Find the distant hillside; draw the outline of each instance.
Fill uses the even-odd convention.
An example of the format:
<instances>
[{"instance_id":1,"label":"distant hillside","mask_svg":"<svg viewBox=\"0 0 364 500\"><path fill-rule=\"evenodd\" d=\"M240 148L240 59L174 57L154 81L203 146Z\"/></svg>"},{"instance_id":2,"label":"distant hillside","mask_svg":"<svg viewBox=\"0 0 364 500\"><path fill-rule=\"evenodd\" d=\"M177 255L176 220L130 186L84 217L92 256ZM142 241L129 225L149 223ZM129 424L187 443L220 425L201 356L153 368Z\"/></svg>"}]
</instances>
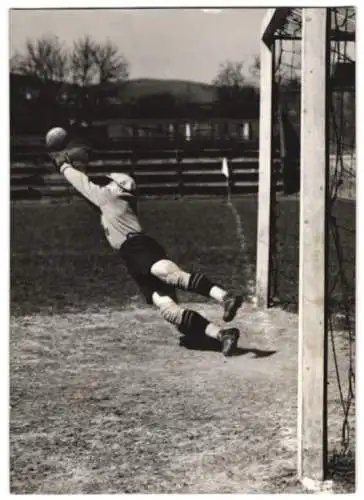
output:
<instances>
[{"instance_id":1,"label":"distant hillside","mask_svg":"<svg viewBox=\"0 0 364 500\"><path fill-rule=\"evenodd\" d=\"M233 99L221 99L215 86L205 83L171 79L151 79L147 78L135 79L124 82L109 82L101 85L95 85L87 89L87 94L78 85L67 82L43 81L32 75L10 74L10 108L12 129L34 129L34 115L36 111L40 129L48 128L55 119L59 122L67 121L70 116L77 121L85 121L115 118L120 116L138 118L146 117L161 118L194 118L207 119L212 116L255 118L258 116L259 96L255 90L247 87L241 94Z\"/></svg>"},{"instance_id":2,"label":"distant hillside","mask_svg":"<svg viewBox=\"0 0 364 500\"><path fill-rule=\"evenodd\" d=\"M136 100L141 97L145 97L149 95L163 94L168 93L175 97L195 103L204 104L211 103L215 101L217 97L217 91L215 86L203 83L188 81L168 79L152 79L145 78L141 79L132 79L123 84L115 83L108 83L103 89L110 95L120 94L126 100Z\"/></svg>"},{"instance_id":3,"label":"distant hillside","mask_svg":"<svg viewBox=\"0 0 364 500\"><path fill-rule=\"evenodd\" d=\"M131 79L124 83L116 82L103 84L102 88L95 86L94 89L111 98L120 99L124 101L134 101L141 98L158 94L169 94L178 99L198 104L208 104L214 102L217 98L217 90L215 86L209 84L189 81L166 79L155 79L144 78L140 79ZM28 92L33 93L39 88L39 81L36 77L29 75L10 74L10 87L14 92L18 88L25 96ZM72 93L77 92L78 86L67 82L48 82L49 87L55 86L58 92Z\"/></svg>"}]
</instances>

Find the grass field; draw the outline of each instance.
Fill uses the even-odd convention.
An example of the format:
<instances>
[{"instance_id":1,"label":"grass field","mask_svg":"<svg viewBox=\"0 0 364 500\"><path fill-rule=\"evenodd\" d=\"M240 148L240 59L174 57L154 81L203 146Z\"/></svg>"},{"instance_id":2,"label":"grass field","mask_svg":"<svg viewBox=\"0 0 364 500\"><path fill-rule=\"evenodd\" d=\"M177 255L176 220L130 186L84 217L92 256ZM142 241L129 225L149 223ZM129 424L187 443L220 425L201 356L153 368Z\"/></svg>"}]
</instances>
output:
<instances>
[{"instance_id":1,"label":"grass field","mask_svg":"<svg viewBox=\"0 0 364 500\"><path fill-rule=\"evenodd\" d=\"M143 303L118 258L105 243L96 213L82 201L68 205L13 204L11 212L10 446L10 484L12 493L64 494L101 493L293 493L305 492L296 479L297 349L297 315L277 308L263 312L246 303L235 321L243 333L235 356L227 360L211 346L180 347L178 333L162 321L157 312ZM141 203L142 219L149 231L170 250L170 256L186 268L200 270L226 287L249 294L255 271L257 205L255 197L242 197L234 200L243 223L244 245L243 249L236 235L234 218L223 199L146 200ZM281 201L281 229L286 236L280 286L283 297L297 297L297 199ZM331 460L337 457L343 418L334 363L330 353L328 394L329 446ZM337 335L336 350L343 390L347 391L348 343L344 335ZM222 311L212 303L187 293L185 302L219 323ZM354 490L353 460L346 457L345 478L335 483L334 491L349 492ZM353 207L348 204L339 212L343 224L352 223ZM350 411L351 449L355 451L354 406ZM353 251L353 241L345 238L345 256ZM352 264L346 270L353 275ZM337 466L332 472L339 478Z\"/></svg>"}]
</instances>

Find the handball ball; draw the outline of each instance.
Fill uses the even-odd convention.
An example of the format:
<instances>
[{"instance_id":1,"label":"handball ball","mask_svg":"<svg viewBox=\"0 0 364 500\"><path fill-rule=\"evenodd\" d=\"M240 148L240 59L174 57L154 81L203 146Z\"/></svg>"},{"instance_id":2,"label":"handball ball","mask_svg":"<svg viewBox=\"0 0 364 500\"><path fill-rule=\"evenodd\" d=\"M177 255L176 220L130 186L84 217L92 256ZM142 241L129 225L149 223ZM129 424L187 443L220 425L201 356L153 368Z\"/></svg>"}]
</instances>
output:
<instances>
[{"instance_id":1,"label":"handball ball","mask_svg":"<svg viewBox=\"0 0 364 500\"><path fill-rule=\"evenodd\" d=\"M68 140L68 135L66 131L62 128L60 127L55 127L51 129L50 129L46 135L46 145L48 149L52 150L57 151L61 150L65 148Z\"/></svg>"}]
</instances>

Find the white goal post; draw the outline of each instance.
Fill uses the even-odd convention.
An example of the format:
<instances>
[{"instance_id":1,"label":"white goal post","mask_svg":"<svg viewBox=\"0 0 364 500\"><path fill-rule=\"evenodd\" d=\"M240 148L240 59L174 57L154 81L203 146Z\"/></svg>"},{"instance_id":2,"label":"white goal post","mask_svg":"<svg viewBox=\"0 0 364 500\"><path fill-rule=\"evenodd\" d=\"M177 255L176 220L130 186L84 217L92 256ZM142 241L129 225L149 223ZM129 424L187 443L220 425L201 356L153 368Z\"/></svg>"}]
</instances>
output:
<instances>
[{"instance_id":1,"label":"white goal post","mask_svg":"<svg viewBox=\"0 0 364 500\"><path fill-rule=\"evenodd\" d=\"M301 81L300 192L299 295L298 387L297 468L298 477L303 481L321 481L325 480L327 457L327 398L326 394L327 376L327 332L325 288L326 284L326 187L328 154L327 137L327 108L326 89L328 74L328 8L302 8ZM274 38L277 30L284 24L290 9L281 8L268 10L262 26L261 39L261 63L259 153L259 179L256 284L256 298L258 307L269 307L269 286L271 259L272 189L273 151L273 124Z\"/></svg>"}]
</instances>

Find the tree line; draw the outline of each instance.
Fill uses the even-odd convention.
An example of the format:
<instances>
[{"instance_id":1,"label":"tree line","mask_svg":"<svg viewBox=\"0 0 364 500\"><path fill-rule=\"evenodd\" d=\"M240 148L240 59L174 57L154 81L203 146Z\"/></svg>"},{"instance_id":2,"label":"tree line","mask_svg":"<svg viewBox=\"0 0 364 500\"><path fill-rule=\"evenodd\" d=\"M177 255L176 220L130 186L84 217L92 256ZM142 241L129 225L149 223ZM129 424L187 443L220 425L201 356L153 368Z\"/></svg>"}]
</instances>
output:
<instances>
[{"instance_id":1,"label":"tree line","mask_svg":"<svg viewBox=\"0 0 364 500\"><path fill-rule=\"evenodd\" d=\"M132 102L123 99L123 84L128 81L130 73L130 63L117 45L110 40L97 41L87 34L74 41L73 46L67 47L57 36L47 35L34 40L28 39L23 49L12 56L10 62L10 69L12 80L10 87L11 96L10 101L13 118L24 109L24 95L16 89L20 76L28 78L33 91L25 105L30 109L38 109L40 114L70 113L87 122L93 116L108 107L110 112L112 103L122 104L126 113L135 116L162 116L167 113L178 116L184 113L193 113L198 111L196 105L188 97L182 98L167 92L142 96ZM242 62L233 62L228 60L220 65L216 76L211 83L216 87L217 99L213 106L212 113L226 116L240 114L258 117L259 93L257 86L249 83L246 65ZM252 66L247 69L250 74L259 73L259 61L257 57Z\"/></svg>"},{"instance_id":2,"label":"tree line","mask_svg":"<svg viewBox=\"0 0 364 500\"><path fill-rule=\"evenodd\" d=\"M67 48L57 36L47 35L35 40L28 39L22 52L17 52L10 58L10 72L17 74L33 75L41 80L71 82L83 87L95 84L100 84L111 81L125 81L129 75L129 63L124 55L112 41L108 40L101 42L96 41L89 35L85 35L74 42L72 48Z\"/></svg>"}]
</instances>

